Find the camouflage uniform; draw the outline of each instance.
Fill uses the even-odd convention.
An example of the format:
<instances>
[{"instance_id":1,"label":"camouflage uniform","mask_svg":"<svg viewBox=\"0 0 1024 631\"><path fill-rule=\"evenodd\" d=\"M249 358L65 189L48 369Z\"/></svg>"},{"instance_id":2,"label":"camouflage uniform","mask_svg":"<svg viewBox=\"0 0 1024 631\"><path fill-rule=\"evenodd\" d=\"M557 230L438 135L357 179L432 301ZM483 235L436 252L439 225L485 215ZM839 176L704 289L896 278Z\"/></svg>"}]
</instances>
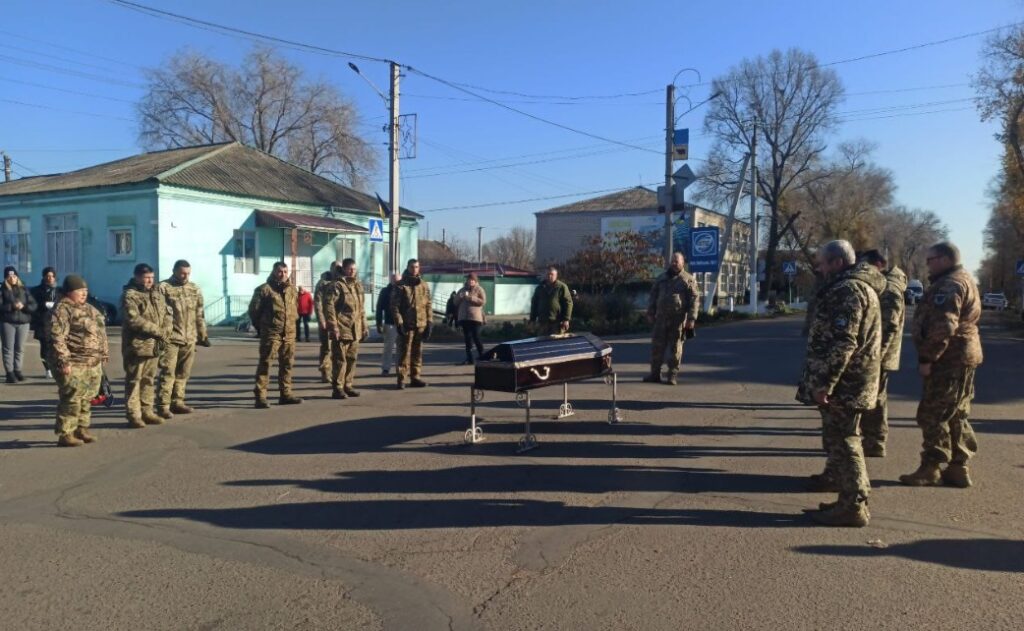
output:
<instances>
[{"instance_id":1,"label":"camouflage uniform","mask_svg":"<svg viewBox=\"0 0 1024 631\"><path fill-rule=\"evenodd\" d=\"M699 302L697 285L693 276L683 270L676 272L668 269L655 280L650 296L647 310L648 316L654 320L652 336L651 361L651 376L660 375L667 349L671 351L667 361L670 378L677 373L682 357L684 340L683 330L687 319L695 323L698 314Z\"/></svg>"},{"instance_id":2,"label":"camouflage uniform","mask_svg":"<svg viewBox=\"0 0 1024 631\"><path fill-rule=\"evenodd\" d=\"M884 289L885 279L877 269L867 264L861 264L843 271L819 291L809 333L806 362L796 399L804 403L815 405L814 393L820 391L827 393L830 401L828 406L819 408L823 424L823 443L827 456L824 476L839 487L838 507L843 510L856 510L866 502L870 489L862 448L859 426L861 413L875 406L879 381L882 330L878 294Z\"/></svg>"},{"instance_id":3,"label":"camouflage uniform","mask_svg":"<svg viewBox=\"0 0 1024 631\"><path fill-rule=\"evenodd\" d=\"M983 360L978 325L982 310L977 287L969 273L958 266L948 272L930 279L932 284L915 309L912 333L920 363L932 363L932 374L925 379L922 399L917 411L917 422L923 433L922 463L939 464L944 463L965 464L977 451L977 441L968 419L974 392L974 372Z\"/></svg>"},{"instance_id":4,"label":"camouflage uniform","mask_svg":"<svg viewBox=\"0 0 1024 631\"><path fill-rule=\"evenodd\" d=\"M573 301L571 293L567 285L559 279L553 283L543 282L536 288L531 301L531 310L530 321L538 324L539 334L544 335L551 335L561 333L561 323L571 321L573 306Z\"/></svg>"},{"instance_id":5,"label":"camouflage uniform","mask_svg":"<svg viewBox=\"0 0 1024 631\"><path fill-rule=\"evenodd\" d=\"M158 285L171 312L171 331L169 339L159 362L160 376L157 404L158 408L167 408L171 405L185 405L185 392L194 360L196 343L208 344L208 335L205 321L202 291L195 283L189 282L182 284L173 277Z\"/></svg>"},{"instance_id":6,"label":"camouflage uniform","mask_svg":"<svg viewBox=\"0 0 1024 631\"><path fill-rule=\"evenodd\" d=\"M863 414L861 424L864 448L875 453L883 453L888 431L887 389L889 374L899 370L903 334L905 319L905 294L907 283L906 275L898 268L894 267L884 274L886 281L886 286L879 296L882 321L881 364L879 386L876 406Z\"/></svg>"},{"instance_id":7,"label":"camouflage uniform","mask_svg":"<svg viewBox=\"0 0 1024 631\"><path fill-rule=\"evenodd\" d=\"M425 334L432 321L432 306L430 290L419 276L415 276L406 271L399 282L392 289L390 303L390 307L396 328L399 333L398 348L398 359L396 368L397 380L401 385L408 375L413 380L419 380L422 367L422 345Z\"/></svg>"},{"instance_id":8,"label":"camouflage uniform","mask_svg":"<svg viewBox=\"0 0 1024 631\"><path fill-rule=\"evenodd\" d=\"M364 339L368 331L365 309L365 294L363 286L357 279L343 277L335 280L324 293L324 303L322 308L325 318L324 325L333 340L331 382L334 391L351 391L352 389L360 342Z\"/></svg>"},{"instance_id":9,"label":"camouflage uniform","mask_svg":"<svg viewBox=\"0 0 1024 631\"><path fill-rule=\"evenodd\" d=\"M265 283L256 288L248 308L250 320L257 330L260 338L259 355L254 392L257 400L265 400L269 383L270 366L273 356L277 357L279 366L278 383L281 398L292 397L292 370L294 362L297 303L297 293L291 282L278 283L271 275Z\"/></svg>"},{"instance_id":10,"label":"camouflage uniform","mask_svg":"<svg viewBox=\"0 0 1024 631\"><path fill-rule=\"evenodd\" d=\"M120 304L122 316L122 352L125 375L125 404L126 416L130 422L137 423L152 415L155 401L155 381L159 360L170 334L171 324L167 304L161 291L156 286L148 290L133 280L124 286Z\"/></svg>"},{"instance_id":11,"label":"camouflage uniform","mask_svg":"<svg viewBox=\"0 0 1024 631\"><path fill-rule=\"evenodd\" d=\"M314 311L318 326L318 336L320 344L319 353L319 370L326 382L331 369L331 359L332 353L331 348L333 343L328 332L323 307L325 292L333 282L330 272L324 272L317 284L314 291Z\"/></svg>"},{"instance_id":12,"label":"camouflage uniform","mask_svg":"<svg viewBox=\"0 0 1024 631\"><path fill-rule=\"evenodd\" d=\"M54 432L59 436L71 435L78 430L86 430L90 427L91 411L91 399L95 397L99 389L102 377L102 364L108 360L109 354L104 315L87 303L78 305L67 298L58 302L49 312L45 321L46 337L50 340L48 361L58 385L59 399ZM64 375L65 367L70 370Z\"/></svg>"}]
</instances>

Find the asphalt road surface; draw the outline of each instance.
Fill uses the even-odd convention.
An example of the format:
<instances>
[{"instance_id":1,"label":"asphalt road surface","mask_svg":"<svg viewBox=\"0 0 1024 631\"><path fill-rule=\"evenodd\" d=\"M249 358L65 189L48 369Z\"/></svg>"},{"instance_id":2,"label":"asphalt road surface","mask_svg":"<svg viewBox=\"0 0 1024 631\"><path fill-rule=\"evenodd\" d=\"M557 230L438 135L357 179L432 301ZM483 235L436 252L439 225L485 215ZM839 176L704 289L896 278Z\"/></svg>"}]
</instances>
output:
<instances>
[{"instance_id":1,"label":"asphalt road surface","mask_svg":"<svg viewBox=\"0 0 1024 631\"><path fill-rule=\"evenodd\" d=\"M426 389L396 392L375 367L380 345L368 344L360 360L362 398L337 403L315 373L316 344L300 344L297 377L301 406L253 410L251 388L256 347L252 340L216 338L212 349L201 349L189 394L199 412L158 427L128 430L119 408L99 412L93 424L100 442L75 449L55 448L52 430L56 387L41 378L36 346L29 346L28 383L0 386L0 623L4 629L901 629L1019 629L1024 618L1024 390L1021 385L1023 339L996 327L983 330L987 360L979 373L974 417L981 451L972 464L974 489L900 487L896 477L915 468L921 436L912 419L919 390L910 347L892 384L890 457L870 460L872 523L865 529L831 529L812 525L800 511L833 497L803 491L806 476L823 468L818 416L793 400L804 347L798 319L782 319L702 329L688 346L679 387L639 383L646 367L647 341L639 336L613 340L625 423L607 425L610 388L599 381L570 387L577 417L554 422L561 388L536 391L538 449L517 456L522 414L509 396L488 392L483 405L485 443L464 446L471 368L453 366L462 353L455 345L429 345ZM120 365L109 367L119 394Z\"/></svg>"}]
</instances>

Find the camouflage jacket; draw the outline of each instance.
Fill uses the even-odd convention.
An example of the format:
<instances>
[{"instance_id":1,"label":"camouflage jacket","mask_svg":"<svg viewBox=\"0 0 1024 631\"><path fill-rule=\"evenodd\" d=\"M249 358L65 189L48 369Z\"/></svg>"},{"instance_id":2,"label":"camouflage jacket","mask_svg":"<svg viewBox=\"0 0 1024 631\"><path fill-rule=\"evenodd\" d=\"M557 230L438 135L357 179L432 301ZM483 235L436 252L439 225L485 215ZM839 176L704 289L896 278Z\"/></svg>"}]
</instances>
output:
<instances>
[{"instance_id":1,"label":"camouflage jacket","mask_svg":"<svg viewBox=\"0 0 1024 631\"><path fill-rule=\"evenodd\" d=\"M422 281L421 277L412 275L406 270L399 283L392 287L390 299L390 309L396 326L408 330L425 328L432 320L432 305L429 287Z\"/></svg>"},{"instance_id":2,"label":"camouflage jacket","mask_svg":"<svg viewBox=\"0 0 1024 631\"><path fill-rule=\"evenodd\" d=\"M48 361L55 370L61 370L67 366L94 366L109 359L109 353L104 314L88 303L76 304L69 299L62 299L47 314L45 325L50 343Z\"/></svg>"},{"instance_id":3,"label":"camouflage jacket","mask_svg":"<svg viewBox=\"0 0 1024 631\"><path fill-rule=\"evenodd\" d=\"M907 286L907 277L898 267L894 267L884 274L886 281L886 287L879 296L882 320L881 369L888 372L894 372L899 370L905 319L905 293Z\"/></svg>"},{"instance_id":4,"label":"camouflage jacket","mask_svg":"<svg viewBox=\"0 0 1024 631\"><path fill-rule=\"evenodd\" d=\"M325 293L333 281L329 272L324 272L315 287L313 296L314 304L314 311L315 317L322 329L324 327L325 317L323 309L324 297Z\"/></svg>"},{"instance_id":5,"label":"camouflage jacket","mask_svg":"<svg viewBox=\"0 0 1024 631\"><path fill-rule=\"evenodd\" d=\"M825 391L829 396L832 406L850 410L866 410L875 407L880 374L881 344L881 317L878 295L885 287L885 277L872 265L860 264L842 272L819 291L809 333L805 367L796 398L803 403L815 404L813 397L816 391Z\"/></svg>"},{"instance_id":6,"label":"camouflage jacket","mask_svg":"<svg viewBox=\"0 0 1024 631\"><path fill-rule=\"evenodd\" d=\"M971 275L959 265L944 274L931 278L931 284L915 309L912 336L921 363L937 363L940 367L961 366L976 366L982 364L983 358L978 325L982 309L978 290Z\"/></svg>"},{"instance_id":7,"label":"camouflage jacket","mask_svg":"<svg viewBox=\"0 0 1024 631\"><path fill-rule=\"evenodd\" d=\"M573 302L572 295L567 285L559 279L552 284L543 281L536 289L531 300L531 321L550 322L564 322L571 321L573 308Z\"/></svg>"},{"instance_id":8,"label":"camouflage jacket","mask_svg":"<svg viewBox=\"0 0 1024 631\"><path fill-rule=\"evenodd\" d=\"M294 339L296 334L296 322L298 317L297 304L297 293L295 287L288 281L280 283L268 276L267 282L257 287L249 304L248 312L251 322L262 338L273 338Z\"/></svg>"},{"instance_id":9,"label":"camouflage jacket","mask_svg":"<svg viewBox=\"0 0 1024 631\"><path fill-rule=\"evenodd\" d=\"M654 281L648 304L648 315L654 318L674 320L681 323L688 318L694 322L698 316L699 304L699 296L697 284L693 276L684 270L674 274L671 270L667 270Z\"/></svg>"},{"instance_id":10,"label":"camouflage jacket","mask_svg":"<svg viewBox=\"0 0 1024 631\"><path fill-rule=\"evenodd\" d=\"M126 357L146 358L157 357L160 353L160 346L169 339L171 330L171 320L167 304L162 293L157 287L147 290L133 280L123 287L120 305L122 316L122 354Z\"/></svg>"},{"instance_id":11,"label":"camouflage jacket","mask_svg":"<svg viewBox=\"0 0 1024 631\"><path fill-rule=\"evenodd\" d=\"M203 296L201 290L195 283L189 282L182 284L172 277L160 283L159 287L170 310L171 316L171 328L170 343L177 345L189 345L207 340L208 336L205 322Z\"/></svg>"},{"instance_id":12,"label":"camouflage jacket","mask_svg":"<svg viewBox=\"0 0 1024 631\"><path fill-rule=\"evenodd\" d=\"M367 319L365 313L365 292L363 287L357 279L351 278L340 278L333 281L324 292L322 309L324 316L324 324L328 330L335 334L337 339L344 342L361 341L368 330Z\"/></svg>"}]
</instances>

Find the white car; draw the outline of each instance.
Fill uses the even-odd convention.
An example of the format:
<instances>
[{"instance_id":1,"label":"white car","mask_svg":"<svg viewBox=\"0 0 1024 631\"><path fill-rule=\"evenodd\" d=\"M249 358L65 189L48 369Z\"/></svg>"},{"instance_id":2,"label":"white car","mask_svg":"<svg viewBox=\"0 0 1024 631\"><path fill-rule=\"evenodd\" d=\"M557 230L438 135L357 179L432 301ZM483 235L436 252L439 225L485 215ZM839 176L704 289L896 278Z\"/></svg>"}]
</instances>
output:
<instances>
[{"instance_id":1,"label":"white car","mask_svg":"<svg viewBox=\"0 0 1024 631\"><path fill-rule=\"evenodd\" d=\"M1009 307L1009 302L1004 293L1000 292L988 293L984 294L982 303L983 309L990 309L1003 310Z\"/></svg>"}]
</instances>

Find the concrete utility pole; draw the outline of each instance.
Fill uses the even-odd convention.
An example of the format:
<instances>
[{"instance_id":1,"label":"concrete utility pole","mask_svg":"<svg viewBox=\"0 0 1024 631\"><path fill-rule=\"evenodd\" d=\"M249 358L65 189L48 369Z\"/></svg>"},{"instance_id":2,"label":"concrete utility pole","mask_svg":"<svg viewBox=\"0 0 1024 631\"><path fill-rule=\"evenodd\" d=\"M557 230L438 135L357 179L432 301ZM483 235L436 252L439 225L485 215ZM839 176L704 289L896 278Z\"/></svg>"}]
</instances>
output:
<instances>
[{"instance_id":1,"label":"concrete utility pole","mask_svg":"<svg viewBox=\"0 0 1024 631\"><path fill-rule=\"evenodd\" d=\"M389 154L389 201L391 212L389 227L390 238L389 253L389 274L393 275L400 272L399 255L400 198L399 189L399 151L400 137L399 122L400 66L395 62L390 62L390 87L389 110L390 115Z\"/></svg>"},{"instance_id":2,"label":"concrete utility pole","mask_svg":"<svg viewBox=\"0 0 1024 631\"><path fill-rule=\"evenodd\" d=\"M12 178L12 161L9 155L4 152L0 151L0 156L2 156L3 164L4 178L4 182L10 182Z\"/></svg>"},{"instance_id":3,"label":"concrete utility pole","mask_svg":"<svg viewBox=\"0 0 1024 631\"><path fill-rule=\"evenodd\" d=\"M478 240L477 263L482 265L482 230L485 228L482 226L477 226L478 234Z\"/></svg>"},{"instance_id":4,"label":"concrete utility pole","mask_svg":"<svg viewBox=\"0 0 1024 631\"><path fill-rule=\"evenodd\" d=\"M753 128L750 152L751 159L750 164L750 211L751 215L750 228L750 285L751 313L756 315L759 311L758 306L758 233L756 209L757 191L757 173L756 158L758 125L756 118L753 122Z\"/></svg>"},{"instance_id":5,"label":"concrete utility pole","mask_svg":"<svg viewBox=\"0 0 1024 631\"><path fill-rule=\"evenodd\" d=\"M674 111L675 91L674 82L666 87L666 119L665 176L665 237L664 258L667 266L673 252L673 233L672 212L674 201L673 161L674 145L673 138L675 123Z\"/></svg>"}]
</instances>

